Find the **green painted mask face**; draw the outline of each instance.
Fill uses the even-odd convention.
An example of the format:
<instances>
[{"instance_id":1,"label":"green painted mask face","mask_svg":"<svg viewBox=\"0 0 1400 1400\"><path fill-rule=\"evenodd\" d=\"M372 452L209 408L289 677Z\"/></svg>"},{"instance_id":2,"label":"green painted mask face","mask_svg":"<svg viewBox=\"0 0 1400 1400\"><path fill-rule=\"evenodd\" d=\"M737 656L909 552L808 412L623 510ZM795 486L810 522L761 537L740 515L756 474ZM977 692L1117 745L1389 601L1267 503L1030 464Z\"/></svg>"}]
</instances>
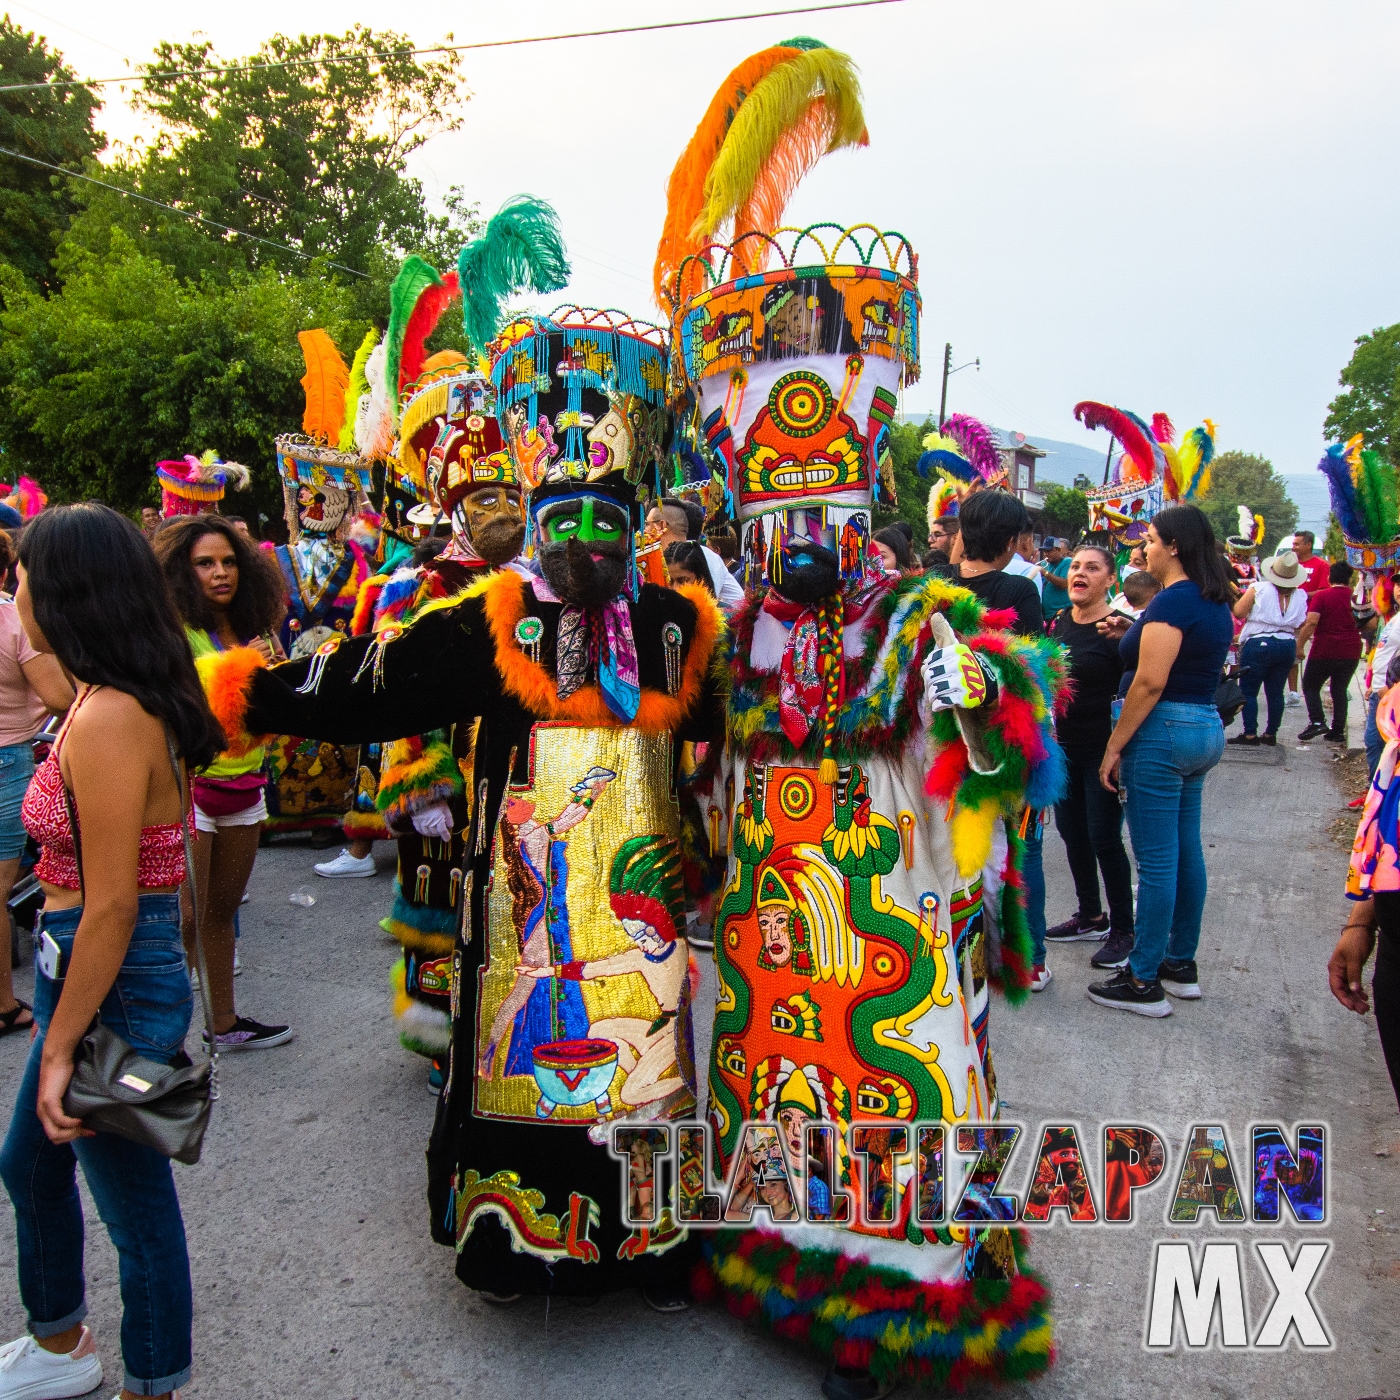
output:
<instances>
[{"instance_id":1,"label":"green painted mask face","mask_svg":"<svg viewBox=\"0 0 1400 1400\"><path fill-rule=\"evenodd\" d=\"M575 537L583 544L601 543L621 544L626 540L628 525L626 512L611 502L592 496L583 496L562 502L548 510L541 521L541 532L545 542L562 544Z\"/></svg>"}]
</instances>

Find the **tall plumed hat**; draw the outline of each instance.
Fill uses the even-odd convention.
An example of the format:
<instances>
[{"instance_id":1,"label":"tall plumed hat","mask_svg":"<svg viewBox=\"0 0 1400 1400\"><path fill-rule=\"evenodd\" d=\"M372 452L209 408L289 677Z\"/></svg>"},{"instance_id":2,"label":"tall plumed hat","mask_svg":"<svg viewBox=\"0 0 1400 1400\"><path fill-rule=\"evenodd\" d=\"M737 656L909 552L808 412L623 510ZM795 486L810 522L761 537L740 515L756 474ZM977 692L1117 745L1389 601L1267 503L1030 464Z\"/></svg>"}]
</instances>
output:
<instances>
[{"instance_id":1,"label":"tall plumed hat","mask_svg":"<svg viewBox=\"0 0 1400 1400\"><path fill-rule=\"evenodd\" d=\"M1396 468L1384 454L1364 447L1363 434L1356 434L1344 444L1333 444L1322 457L1318 467L1327 480L1332 511L1344 536L1347 560L1354 567L1376 572L1400 568L1400 486Z\"/></svg>"},{"instance_id":2,"label":"tall plumed hat","mask_svg":"<svg viewBox=\"0 0 1400 1400\"><path fill-rule=\"evenodd\" d=\"M881 473L900 387L918 378L917 259L902 236L864 225L818 224L803 230L781 228L783 209L801 178L828 151L867 143L858 79L851 58L805 38L753 54L728 75L670 177L667 218L656 260L656 292L672 318L674 376L693 396L697 435L716 462L735 514L742 523L793 510L818 510L827 525L868 542L871 501L893 496L892 472ZM864 547L843 552L855 569L863 568Z\"/></svg>"},{"instance_id":3,"label":"tall plumed hat","mask_svg":"<svg viewBox=\"0 0 1400 1400\"><path fill-rule=\"evenodd\" d=\"M298 334L306 369L301 381L306 395L301 433L278 436L276 443L278 471L282 477L288 527L293 543L300 537L302 522L301 492L304 487L311 494L313 511L332 493L343 493L347 500L334 534L343 541L367 498L371 483L370 463L353 448L353 427L346 438L346 426L358 403L351 372L331 337L324 329L312 329ZM370 350L363 344L361 349L367 358Z\"/></svg>"},{"instance_id":4,"label":"tall plumed hat","mask_svg":"<svg viewBox=\"0 0 1400 1400\"><path fill-rule=\"evenodd\" d=\"M1227 537L1225 543L1231 552L1242 557L1247 557L1258 552L1262 546L1265 530L1265 521L1263 515L1252 512L1248 506L1238 505L1237 510L1238 533Z\"/></svg>"},{"instance_id":5,"label":"tall plumed hat","mask_svg":"<svg viewBox=\"0 0 1400 1400\"><path fill-rule=\"evenodd\" d=\"M433 497L445 516L462 497L481 484L520 485L498 425L488 363L479 356L497 334L507 300L524 289L542 294L562 289L571 272L556 211L547 202L523 194L508 201L459 255L457 268L443 276L417 255L406 259L391 289L390 323L386 339L385 375L394 387L399 447L386 473L385 527L400 538L413 539L424 530L415 527L424 512L418 508ZM466 355L449 352L426 356L426 344L454 296L462 297L464 330L474 350Z\"/></svg>"},{"instance_id":6,"label":"tall plumed hat","mask_svg":"<svg viewBox=\"0 0 1400 1400\"><path fill-rule=\"evenodd\" d=\"M921 476L934 478L941 503L952 491L953 507L946 513L957 514L956 503L972 491L985 486L998 486L1005 480L1006 472L996 435L981 421L969 415L953 414L946 418L941 428L925 435L922 445L924 449L916 465ZM934 519L930 505L930 520Z\"/></svg>"},{"instance_id":7,"label":"tall plumed hat","mask_svg":"<svg viewBox=\"0 0 1400 1400\"><path fill-rule=\"evenodd\" d=\"M670 423L666 403L666 337L659 327L632 319L618 311L581 309L570 305L545 316L523 317L504 327L491 346L492 374L498 412L511 458L523 489L529 490L531 512L548 499L586 489L618 500L638 523L643 500L655 492Z\"/></svg>"},{"instance_id":8,"label":"tall plumed hat","mask_svg":"<svg viewBox=\"0 0 1400 1400\"><path fill-rule=\"evenodd\" d=\"M233 481L235 490L247 489L251 475L249 468L237 463L224 461L211 449L200 456L188 454L181 459L159 461L155 472L162 491L162 515L166 518L183 515L196 515L213 511L223 498L229 482Z\"/></svg>"}]
</instances>

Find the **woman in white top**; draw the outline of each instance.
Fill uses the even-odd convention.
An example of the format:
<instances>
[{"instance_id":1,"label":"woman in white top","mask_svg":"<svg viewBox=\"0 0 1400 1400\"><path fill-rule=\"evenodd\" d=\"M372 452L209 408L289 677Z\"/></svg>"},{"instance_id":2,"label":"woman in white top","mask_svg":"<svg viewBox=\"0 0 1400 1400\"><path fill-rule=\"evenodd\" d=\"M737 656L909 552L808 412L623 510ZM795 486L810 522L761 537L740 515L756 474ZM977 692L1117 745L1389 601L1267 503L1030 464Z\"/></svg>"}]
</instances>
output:
<instances>
[{"instance_id":1,"label":"woman in white top","mask_svg":"<svg viewBox=\"0 0 1400 1400\"><path fill-rule=\"evenodd\" d=\"M1301 589L1309 574L1290 549L1260 562L1261 580L1248 588L1233 607L1234 615L1245 622L1239 638L1241 671L1239 682L1245 698L1243 710L1244 732L1227 742L1238 746L1274 745L1284 712L1284 690L1289 672L1298 659L1296 637L1307 616L1307 596ZM1267 703L1267 726L1262 736L1258 734L1258 693L1263 686Z\"/></svg>"}]
</instances>

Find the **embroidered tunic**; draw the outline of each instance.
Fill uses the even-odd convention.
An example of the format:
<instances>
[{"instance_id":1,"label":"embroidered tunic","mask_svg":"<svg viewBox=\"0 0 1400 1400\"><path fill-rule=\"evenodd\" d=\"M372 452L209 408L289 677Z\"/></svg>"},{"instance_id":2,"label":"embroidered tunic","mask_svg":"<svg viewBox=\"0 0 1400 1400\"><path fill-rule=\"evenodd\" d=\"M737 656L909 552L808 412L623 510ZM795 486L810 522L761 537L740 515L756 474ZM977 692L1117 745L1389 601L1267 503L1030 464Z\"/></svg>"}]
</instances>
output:
<instances>
[{"instance_id":1,"label":"embroidered tunic","mask_svg":"<svg viewBox=\"0 0 1400 1400\"><path fill-rule=\"evenodd\" d=\"M317 678L307 660L260 672L252 680L248 727L321 735L342 743L421 733L480 716L472 770L474 816L466 846L464 921L453 952L452 1057L429 1148L429 1197L434 1238L458 1247L457 1275L470 1286L500 1292L596 1294L686 1272L685 1236L666 1211L654 1230L629 1230L620 1222L619 1167L604 1144L613 1119L692 1117L696 1104L675 777L681 742L712 739L724 721L708 670L722 621L704 590L670 591L645 584L629 609L641 695L635 722L626 726L615 718L594 678L564 701L558 699L553 668L561 606L538 598L533 584L506 571L441 604L430 604L397 638L348 640L323 661Z\"/></svg>"},{"instance_id":2,"label":"embroidered tunic","mask_svg":"<svg viewBox=\"0 0 1400 1400\"><path fill-rule=\"evenodd\" d=\"M1060 673L1055 644L982 630L982 609L967 591L916 578L854 587L843 600L844 698L834 737L835 783L820 781L821 725L804 718L820 711L820 685L804 674L807 616L784 599L755 599L734 620L728 763L716 774L701 808L714 846L729 849L728 874L715 911L715 956L719 986L710 1072L710 1116L723 1167L743 1173L765 1129L744 1124L773 1123L784 1144L795 1197L826 1213L838 1191L849 1198L850 1224L802 1222L775 1206L771 1225L705 1237L713 1284L791 1338L820 1333L837 1360L890 1376L1024 1375L1045 1367L1051 1339L1043 1287L1020 1271L1009 1229L951 1220L963 1183L948 1152L947 1210L936 1224L915 1218L915 1123L987 1123L997 1116L997 1086L988 1036L989 949L984 938L979 871L998 822L1021 809L1028 784L1052 782L1047 724ZM920 671L940 611L998 674L1000 697L988 709L927 714ZM1007 982L1022 988L1029 970L1026 941L1013 935L1003 949ZM868 1170L846 1152L846 1130L852 1123L874 1126ZM821 1151L808 1129L836 1128ZM904 1149L886 1131L907 1124Z\"/></svg>"}]
</instances>

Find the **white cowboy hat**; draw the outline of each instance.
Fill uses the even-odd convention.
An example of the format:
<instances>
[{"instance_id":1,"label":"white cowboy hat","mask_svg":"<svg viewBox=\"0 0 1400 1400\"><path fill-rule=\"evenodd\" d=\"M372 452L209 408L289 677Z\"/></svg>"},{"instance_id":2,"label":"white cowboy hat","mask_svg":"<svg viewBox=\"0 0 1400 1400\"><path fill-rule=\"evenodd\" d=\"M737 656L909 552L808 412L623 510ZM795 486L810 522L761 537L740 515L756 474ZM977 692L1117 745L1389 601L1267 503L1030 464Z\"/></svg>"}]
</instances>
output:
<instances>
[{"instance_id":1,"label":"white cowboy hat","mask_svg":"<svg viewBox=\"0 0 1400 1400\"><path fill-rule=\"evenodd\" d=\"M1303 567L1293 550L1284 550L1273 556L1264 558L1259 564L1260 572L1264 580L1284 589L1293 589L1299 587L1309 579L1308 570Z\"/></svg>"}]
</instances>

